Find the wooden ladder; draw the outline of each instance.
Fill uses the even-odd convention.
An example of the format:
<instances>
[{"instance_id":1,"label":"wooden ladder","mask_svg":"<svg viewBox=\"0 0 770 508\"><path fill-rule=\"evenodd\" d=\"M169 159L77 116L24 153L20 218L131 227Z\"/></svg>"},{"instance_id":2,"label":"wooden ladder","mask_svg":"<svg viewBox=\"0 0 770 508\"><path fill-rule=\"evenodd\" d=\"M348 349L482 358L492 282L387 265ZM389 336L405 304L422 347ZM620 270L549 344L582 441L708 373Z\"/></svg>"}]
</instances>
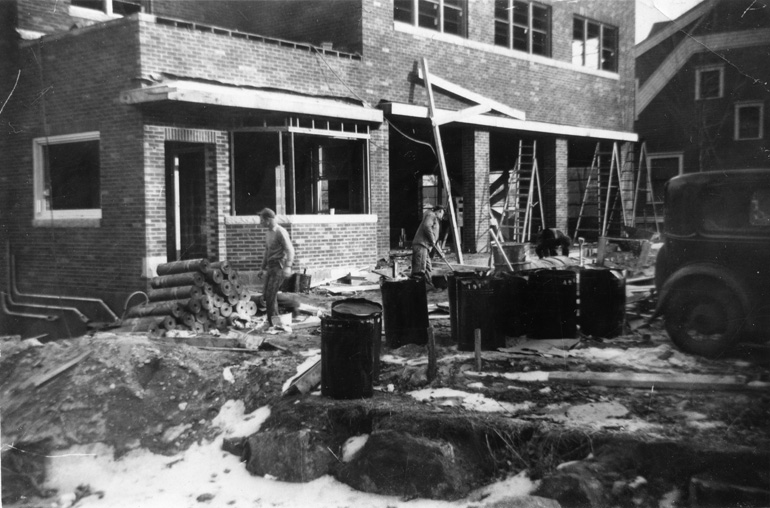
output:
<instances>
[{"instance_id":1,"label":"wooden ladder","mask_svg":"<svg viewBox=\"0 0 770 508\"><path fill-rule=\"evenodd\" d=\"M632 214L635 227L638 221L641 217L641 223L646 230L651 218L654 224L656 233L660 234L660 220L661 216L658 212L653 191L651 173L647 156L646 142L643 142L640 150L639 161L637 166L636 181L633 202ZM642 192L644 199L640 204Z\"/></svg>"},{"instance_id":2,"label":"wooden ladder","mask_svg":"<svg viewBox=\"0 0 770 508\"><path fill-rule=\"evenodd\" d=\"M532 237L532 228L536 225L542 228L545 224L538 165L536 156L537 146L537 141L526 142L520 139L517 159L514 169L509 176L508 189L503 206L502 221L502 227L509 232L508 237L513 241L521 243L528 242ZM539 217L535 210L536 206L540 212Z\"/></svg>"},{"instance_id":3,"label":"wooden ladder","mask_svg":"<svg viewBox=\"0 0 770 508\"><path fill-rule=\"evenodd\" d=\"M621 173L619 152L617 143L614 143L611 151L602 151L600 141L596 146L591 165L586 182L576 225L574 236L578 238L588 232L595 233L597 237L606 236L612 227L617 229L618 235L622 225L626 225L626 217L621 190ZM596 229L590 230L585 227L584 220L591 216L596 217Z\"/></svg>"}]
</instances>

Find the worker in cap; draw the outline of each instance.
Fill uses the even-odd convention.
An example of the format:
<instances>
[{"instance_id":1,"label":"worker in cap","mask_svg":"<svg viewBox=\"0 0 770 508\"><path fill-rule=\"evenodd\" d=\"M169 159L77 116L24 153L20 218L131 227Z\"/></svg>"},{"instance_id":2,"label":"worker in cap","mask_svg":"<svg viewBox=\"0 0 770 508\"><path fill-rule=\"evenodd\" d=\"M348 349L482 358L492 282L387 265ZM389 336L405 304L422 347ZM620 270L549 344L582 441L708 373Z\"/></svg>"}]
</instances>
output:
<instances>
[{"instance_id":1,"label":"worker in cap","mask_svg":"<svg viewBox=\"0 0 770 508\"><path fill-rule=\"evenodd\" d=\"M423 278L427 283L431 284L431 274L432 270L431 261L431 251L435 248L440 256L443 257L443 253L438 243L441 221L444 215L444 208L441 206L436 206L425 212L421 223L417 230L412 242L412 265L411 276L414 278Z\"/></svg>"},{"instance_id":2,"label":"worker in cap","mask_svg":"<svg viewBox=\"0 0 770 508\"><path fill-rule=\"evenodd\" d=\"M261 224L266 230L265 249L260 271L258 275L261 280L264 276L263 294L265 301L267 313L267 325L272 324L272 318L279 314L277 299L278 292L285 278L291 275L291 268L294 260L295 252L288 233L285 228L277 224L275 212L267 207L259 212Z\"/></svg>"}]
</instances>

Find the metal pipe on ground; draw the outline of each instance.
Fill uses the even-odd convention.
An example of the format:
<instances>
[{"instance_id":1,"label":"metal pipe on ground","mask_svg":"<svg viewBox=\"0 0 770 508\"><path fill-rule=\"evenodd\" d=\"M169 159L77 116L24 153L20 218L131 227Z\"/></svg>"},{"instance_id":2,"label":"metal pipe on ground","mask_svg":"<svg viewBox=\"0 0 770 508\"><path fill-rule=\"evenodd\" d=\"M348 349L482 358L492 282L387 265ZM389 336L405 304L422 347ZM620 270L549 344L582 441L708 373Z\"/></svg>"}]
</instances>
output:
<instances>
[{"instance_id":1,"label":"metal pipe on ground","mask_svg":"<svg viewBox=\"0 0 770 508\"><path fill-rule=\"evenodd\" d=\"M53 305L49 305L33 303L19 302L14 301L11 294L7 294L8 302L11 306L18 307L24 307L34 309L44 309L54 311L70 312L76 316L82 323L87 323L91 320L78 309L74 307L70 307Z\"/></svg>"},{"instance_id":2,"label":"metal pipe on ground","mask_svg":"<svg viewBox=\"0 0 770 508\"><path fill-rule=\"evenodd\" d=\"M165 263L158 266L156 270L158 276L171 275L190 272L194 272L198 271L203 272L210 267L210 262L206 259L194 259L190 260L184 260Z\"/></svg>"},{"instance_id":3,"label":"metal pipe on ground","mask_svg":"<svg viewBox=\"0 0 770 508\"><path fill-rule=\"evenodd\" d=\"M167 301L163 302L157 302L137 305L129 308L126 312L126 317L164 316L169 315L179 319L184 313L183 305L176 301Z\"/></svg>"},{"instance_id":4,"label":"metal pipe on ground","mask_svg":"<svg viewBox=\"0 0 770 508\"><path fill-rule=\"evenodd\" d=\"M93 307L94 315L99 314L89 319L92 321L105 321L104 317L109 322L116 322L121 320L103 300L96 298L69 296L62 296L46 294L24 293L18 290L16 276L16 271L15 256L11 254L10 244L7 240L6 245L7 255L11 294L16 298L27 298L34 299L55 300L61 304L66 303L70 305L77 303L87 304Z\"/></svg>"},{"instance_id":5,"label":"metal pipe on ground","mask_svg":"<svg viewBox=\"0 0 770 508\"><path fill-rule=\"evenodd\" d=\"M199 287L204 287L205 282L203 274L196 272L185 272L187 273L182 273L155 277L151 279L151 287L154 289L166 288L180 286L188 286L193 285Z\"/></svg>"},{"instance_id":6,"label":"metal pipe on ground","mask_svg":"<svg viewBox=\"0 0 770 508\"><path fill-rule=\"evenodd\" d=\"M193 298L198 298L204 295L202 288L193 285L191 286L180 286L156 289L150 290L147 294L150 301L158 301L177 300Z\"/></svg>"},{"instance_id":7,"label":"metal pipe on ground","mask_svg":"<svg viewBox=\"0 0 770 508\"><path fill-rule=\"evenodd\" d=\"M4 292L0 292L0 301L1 307L0 307L4 314L11 316L20 317L43 320L51 322L59 320L59 316L48 314L36 314L23 312L19 312L10 310L7 306L6 299L8 295Z\"/></svg>"}]
</instances>

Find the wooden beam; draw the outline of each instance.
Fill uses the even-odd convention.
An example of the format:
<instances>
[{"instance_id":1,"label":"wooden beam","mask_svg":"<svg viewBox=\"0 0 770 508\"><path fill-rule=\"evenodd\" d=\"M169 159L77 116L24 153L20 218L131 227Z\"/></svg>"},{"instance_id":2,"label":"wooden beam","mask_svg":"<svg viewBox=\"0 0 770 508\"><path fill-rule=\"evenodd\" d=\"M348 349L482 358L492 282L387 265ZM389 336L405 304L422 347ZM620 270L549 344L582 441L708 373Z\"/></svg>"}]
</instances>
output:
<instances>
[{"instance_id":1,"label":"wooden beam","mask_svg":"<svg viewBox=\"0 0 770 508\"><path fill-rule=\"evenodd\" d=\"M526 113L506 105L488 98L482 95L464 88L434 75L429 76L427 70L423 70L420 77L425 83L427 88L428 80L433 85L453 94L478 104L488 106L493 110L519 120L526 120Z\"/></svg>"},{"instance_id":2,"label":"wooden beam","mask_svg":"<svg viewBox=\"0 0 770 508\"><path fill-rule=\"evenodd\" d=\"M492 109L487 105L477 105L458 111L437 115L436 122L438 125L442 125L458 121L462 119L482 114L490 111Z\"/></svg>"},{"instance_id":3,"label":"wooden beam","mask_svg":"<svg viewBox=\"0 0 770 508\"><path fill-rule=\"evenodd\" d=\"M748 390L752 389L742 376L686 374L641 373L577 372L557 371L548 373L548 380L555 382L565 382L583 385L590 385L613 386L650 389L718 390ZM766 386L758 389L767 390Z\"/></svg>"},{"instance_id":4,"label":"wooden beam","mask_svg":"<svg viewBox=\"0 0 770 508\"><path fill-rule=\"evenodd\" d=\"M448 205L453 234L453 240L459 264L463 264L463 260L458 227L451 187L445 160L439 125L435 119L435 106L432 86L428 69L428 64L426 59L422 57L422 70L424 78L426 90L428 94L429 102L428 114L431 121L436 144L436 148L442 179L448 198Z\"/></svg>"}]
</instances>

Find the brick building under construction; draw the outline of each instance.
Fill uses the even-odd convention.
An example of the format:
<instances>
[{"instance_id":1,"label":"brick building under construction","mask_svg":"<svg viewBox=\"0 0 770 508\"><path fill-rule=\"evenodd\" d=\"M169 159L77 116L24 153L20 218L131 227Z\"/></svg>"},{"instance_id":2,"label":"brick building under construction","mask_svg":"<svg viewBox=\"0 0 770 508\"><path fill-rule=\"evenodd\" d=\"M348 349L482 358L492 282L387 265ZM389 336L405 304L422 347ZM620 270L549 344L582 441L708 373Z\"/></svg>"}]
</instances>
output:
<instances>
[{"instance_id":1,"label":"brick building under construction","mask_svg":"<svg viewBox=\"0 0 770 508\"><path fill-rule=\"evenodd\" d=\"M192 258L226 259L243 272L259 268L263 240L256 211L274 207L298 249L295 268L321 274L372 264L405 237L411 238L426 204L448 204L449 184L463 252L487 250L490 221L490 184L520 163L520 146L537 147L530 157L539 170L539 208L546 226L570 228L575 202L568 193L568 169L588 166L597 143L619 143L625 155L634 142L634 0L523 1L513 0L339 0L333 1L11 0L0 3L0 82L3 134L0 144L0 230L10 246L1 255L6 268L12 252L19 287L44 293L97 296L119 309L128 293L146 288L158 265L169 260ZM439 162L433 125L438 123L446 170ZM0 286L9 287L9 269L1 270ZM426 91L425 78L431 78L433 98Z\"/></svg>"}]
</instances>

